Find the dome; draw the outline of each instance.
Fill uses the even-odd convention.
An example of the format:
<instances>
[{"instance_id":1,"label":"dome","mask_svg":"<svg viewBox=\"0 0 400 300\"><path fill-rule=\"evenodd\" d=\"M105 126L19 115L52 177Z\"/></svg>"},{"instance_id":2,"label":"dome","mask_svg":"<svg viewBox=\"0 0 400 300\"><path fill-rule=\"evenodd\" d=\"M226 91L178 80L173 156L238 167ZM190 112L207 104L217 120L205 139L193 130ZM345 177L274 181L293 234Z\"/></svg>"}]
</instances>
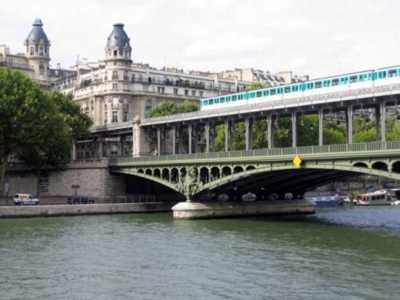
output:
<instances>
[{"instance_id":1,"label":"dome","mask_svg":"<svg viewBox=\"0 0 400 300\"><path fill-rule=\"evenodd\" d=\"M109 36L107 40L106 49L113 48L121 48L119 49L129 48L130 50L130 40L124 29L124 24L119 23L115 24L113 30Z\"/></svg>"},{"instance_id":2,"label":"dome","mask_svg":"<svg viewBox=\"0 0 400 300\"><path fill-rule=\"evenodd\" d=\"M43 42L46 44L49 44L49 41L42 27L43 27L43 24L41 20L41 19L36 18L38 19L35 19L32 25L33 26L31 31L28 36L26 40L26 43L38 43L42 41Z\"/></svg>"}]
</instances>

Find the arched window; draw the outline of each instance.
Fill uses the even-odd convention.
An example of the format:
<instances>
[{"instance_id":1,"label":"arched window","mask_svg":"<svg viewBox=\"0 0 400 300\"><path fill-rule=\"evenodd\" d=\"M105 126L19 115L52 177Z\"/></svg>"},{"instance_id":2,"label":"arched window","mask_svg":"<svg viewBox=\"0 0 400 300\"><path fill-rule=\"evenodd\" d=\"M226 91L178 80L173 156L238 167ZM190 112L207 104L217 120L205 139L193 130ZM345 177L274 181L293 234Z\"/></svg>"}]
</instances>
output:
<instances>
[{"instance_id":1,"label":"arched window","mask_svg":"<svg viewBox=\"0 0 400 300\"><path fill-rule=\"evenodd\" d=\"M40 64L39 67L39 71L40 75L44 75L45 71L45 68L43 64Z\"/></svg>"},{"instance_id":2,"label":"arched window","mask_svg":"<svg viewBox=\"0 0 400 300\"><path fill-rule=\"evenodd\" d=\"M113 71L112 75L112 79L114 80L118 80L118 72L117 71Z\"/></svg>"}]
</instances>

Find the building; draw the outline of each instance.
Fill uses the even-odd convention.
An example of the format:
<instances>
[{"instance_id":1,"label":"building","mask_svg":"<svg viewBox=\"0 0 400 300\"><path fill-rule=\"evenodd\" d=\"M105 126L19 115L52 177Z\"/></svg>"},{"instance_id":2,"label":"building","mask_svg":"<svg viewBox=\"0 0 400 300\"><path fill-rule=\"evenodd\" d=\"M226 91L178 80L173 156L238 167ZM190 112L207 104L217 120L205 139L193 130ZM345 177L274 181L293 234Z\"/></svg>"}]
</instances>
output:
<instances>
[{"instance_id":1,"label":"building","mask_svg":"<svg viewBox=\"0 0 400 300\"><path fill-rule=\"evenodd\" d=\"M249 68L234 68L236 69L223 71L215 74L216 76L222 79L238 80L242 81L251 82L259 82L264 83L269 86L275 86L277 85L294 83L309 80L309 75L301 75L303 76L296 75L291 71L280 72L275 74L270 73L272 72Z\"/></svg>"},{"instance_id":2,"label":"building","mask_svg":"<svg viewBox=\"0 0 400 300\"><path fill-rule=\"evenodd\" d=\"M74 75L73 71L59 69L50 69L50 42L43 28L43 22L39 19L35 19L32 25L32 28L24 43L25 49L25 53L20 53L12 54L9 47L5 45L0 45L0 66L4 66L13 69L21 71L37 82L43 87L49 88L55 81L63 77Z\"/></svg>"}]
</instances>

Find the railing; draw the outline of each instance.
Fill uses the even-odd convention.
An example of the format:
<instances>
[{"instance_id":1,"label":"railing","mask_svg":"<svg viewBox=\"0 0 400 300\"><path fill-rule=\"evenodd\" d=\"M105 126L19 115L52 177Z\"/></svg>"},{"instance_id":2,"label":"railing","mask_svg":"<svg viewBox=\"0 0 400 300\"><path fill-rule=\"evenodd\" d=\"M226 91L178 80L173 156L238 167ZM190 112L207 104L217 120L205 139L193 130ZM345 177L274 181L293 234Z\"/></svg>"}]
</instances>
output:
<instances>
[{"instance_id":1,"label":"railing","mask_svg":"<svg viewBox=\"0 0 400 300\"><path fill-rule=\"evenodd\" d=\"M352 144L337 144L318 146L310 146L279 148L265 149L258 149L247 151L212 152L208 153L181 154L175 155L143 155L139 157L128 157L114 158L110 159L110 165L121 163L135 162L152 161L163 161L184 160L203 159L226 158L237 158L259 156L283 156L299 154L303 155L308 154L334 153L357 152L365 152L389 150L400 150L400 141L390 141L388 142L376 142Z\"/></svg>"}]
</instances>

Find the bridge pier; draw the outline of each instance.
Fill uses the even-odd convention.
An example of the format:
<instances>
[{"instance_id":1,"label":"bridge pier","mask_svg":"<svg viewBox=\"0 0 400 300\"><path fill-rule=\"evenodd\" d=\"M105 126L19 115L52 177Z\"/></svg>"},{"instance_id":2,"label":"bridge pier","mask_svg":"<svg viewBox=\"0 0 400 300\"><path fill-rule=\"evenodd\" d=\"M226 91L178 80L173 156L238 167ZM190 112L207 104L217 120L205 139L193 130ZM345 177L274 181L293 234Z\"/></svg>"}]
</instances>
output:
<instances>
[{"instance_id":1,"label":"bridge pier","mask_svg":"<svg viewBox=\"0 0 400 300\"><path fill-rule=\"evenodd\" d=\"M215 218L238 217L252 216L269 215L294 215L311 214L315 213L315 208L313 204L305 200L291 200L289 201L280 200L276 201L266 201L244 202L192 202L188 201L179 203L172 207L173 215L174 219L208 219Z\"/></svg>"},{"instance_id":2,"label":"bridge pier","mask_svg":"<svg viewBox=\"0 0 400 300\"><path fill-rule=\"evenodd\" d=\"M293 148L297 147L297 113L294 111L293 111L291 116L292 134L292 146Z\"/></svg>"},{"instance_id":3,"label":"bridge pier","mask_svg":"<svg viewBox=\"0 0 400 300\"><path fill-rule=\"evenodd\" d=\"M319 139L319 146L323 146L324 141L323 138L323 129L324 114L323 109L319 109L318 114L318 127L319 135L318 133Z\"/></svg>"},{"instance_id":4,"label":"bridge pier","mask_svg":"<svg viewBox=\"0 0 400 300\"><path fill-rule=\"evenodd\" d=\"M350 105L347 107L346 114L346 120L347 138L347 142L348 144L352 144L353 142L353 123L352 125L353 119L353 107L354 106Z\"/></svg>"}]
</instances>

